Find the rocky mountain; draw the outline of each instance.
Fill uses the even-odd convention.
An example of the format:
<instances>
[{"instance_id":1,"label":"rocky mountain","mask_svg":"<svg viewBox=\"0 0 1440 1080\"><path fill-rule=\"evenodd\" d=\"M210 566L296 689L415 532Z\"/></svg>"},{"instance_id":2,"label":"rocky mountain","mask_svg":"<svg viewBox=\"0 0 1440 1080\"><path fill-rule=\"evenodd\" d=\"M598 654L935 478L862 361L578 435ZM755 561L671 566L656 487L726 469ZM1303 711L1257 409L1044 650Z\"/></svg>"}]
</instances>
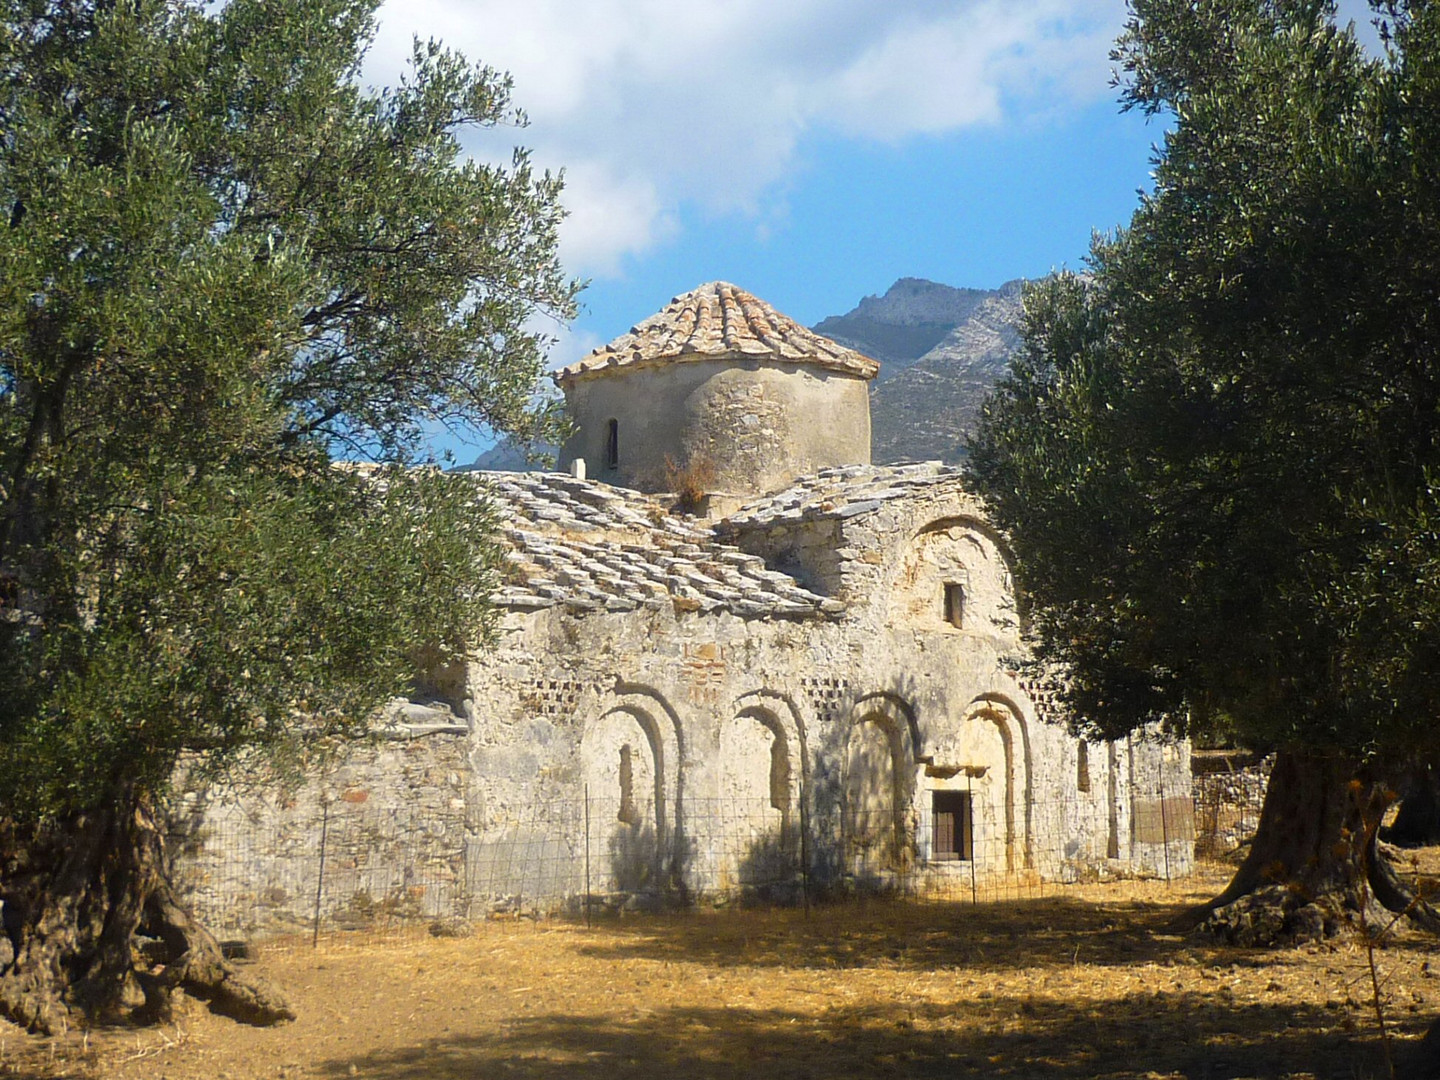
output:
<instances>
[{"instance_id":1,"label":"rocky mountain","mask_svg":"<svg viewBox=\"0 0 1440 1080\"><path fill-rule=\"evenodd\" d=\"M953 463L964 458L963 441L974 429L983 400L1002 375L1018 345L1022 282L1015 280L990 293L935 346L891 376L878 378L871 389L872 455L875 463L936 459Z\"/></svg>"},{"instance_id":2,"label":"rocky mountain","mask_svg":"<svg viewBox=\"0 0 1440 1080\"><path fill-rule=\"evenodd\" d=\"M542 442L528 450L505 435L494 446L483 452L470 464L453 470L457 472L480 471L502 471L525 472L553 469L557 451L556 447Z\"/></svg>"},{"instance_id":3,"label":"rocky mountain","mask_svg":"<svg viewBox=\"0 0 1440 1080\"><path fill-rule=\"evenodd\" d=\"M955 288L919 278L901 278L882 296L867 296L848 314L824 318L813 330L879 361L882 365L878 381L890 380L943 342L951 331L971 317L994 293L989 290Z\"/></svg>"}]
</instances>

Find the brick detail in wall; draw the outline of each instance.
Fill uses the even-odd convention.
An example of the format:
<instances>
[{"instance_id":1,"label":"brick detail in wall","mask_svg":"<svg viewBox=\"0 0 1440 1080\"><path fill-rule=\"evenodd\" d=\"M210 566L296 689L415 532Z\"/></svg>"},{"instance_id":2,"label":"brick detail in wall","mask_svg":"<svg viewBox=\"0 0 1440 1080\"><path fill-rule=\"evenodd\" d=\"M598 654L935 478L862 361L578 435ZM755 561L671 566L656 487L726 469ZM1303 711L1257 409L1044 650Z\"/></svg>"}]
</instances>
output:
<instances>
[{"instance_id":1,"label":"brick detail in wall","mask_svg":"<svg viewBox=\"0 0 1440 1080\"><path fill-rule=\"evenodd\" d=\"M1051 675L1028 676L1018 671L1009 672L1033 704L1037 719L1046 723L1059 723L1065 720L1066 716L1061 698L1063 684L1059 679Z\"/></svg>"},{"instance_id":2,"label":"brick detail in wall","mask_svg":"<svg viewBox=\"0 0 1440 1080\"><path fill-rule=\"evenodd\" d=\"M849 681L842 677L815 677L807 676L801 678L801 687L817 717L823 721L834 721L839 719L849 698Z\"/></svg>"},{"instance_id":3,"label":"brick detail in wall","mask_svg":"<svg viewBox=\"0 0 1440 1080\"><path fill-rule=\"evenodd\" d=\"M588 681L564 678L536 678L526 682L522 695L522 701L534 714L552 718L567 719L573 717L576 711L580 695L591 687Z\"/></svg>"}]
</instances>

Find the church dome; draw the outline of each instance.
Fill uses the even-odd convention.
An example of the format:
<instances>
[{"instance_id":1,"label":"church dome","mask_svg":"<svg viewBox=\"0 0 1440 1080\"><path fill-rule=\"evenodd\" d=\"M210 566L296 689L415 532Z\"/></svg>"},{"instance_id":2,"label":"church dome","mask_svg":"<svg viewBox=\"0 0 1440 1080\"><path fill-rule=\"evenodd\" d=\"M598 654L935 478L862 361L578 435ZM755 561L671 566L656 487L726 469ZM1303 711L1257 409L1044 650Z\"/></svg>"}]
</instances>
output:
<instances>
[{"instance_id":1,"label":"church dome","mask_svg":"<svg viewBox=\"0 0 1440 1080\"><path fill-rule=\"evenodd\" d=\"M664 309L555 375L577 430L561 451L562 468L583 458L589 476L647 492L699 487L726 503L774 492L819 469L870 462L869 382L880 366L873 360L813 332L739 287L717 280L674 298Z\"/></svg>"}]
</instances>

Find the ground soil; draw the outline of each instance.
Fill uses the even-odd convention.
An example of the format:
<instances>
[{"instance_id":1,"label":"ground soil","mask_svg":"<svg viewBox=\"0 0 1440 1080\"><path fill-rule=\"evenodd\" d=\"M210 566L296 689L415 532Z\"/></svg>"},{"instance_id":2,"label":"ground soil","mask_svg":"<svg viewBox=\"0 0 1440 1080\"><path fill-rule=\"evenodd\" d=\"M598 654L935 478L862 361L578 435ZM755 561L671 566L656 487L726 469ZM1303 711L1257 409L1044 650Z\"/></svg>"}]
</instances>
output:
<instances>
[{"instance_id":1,"label":"ground soil","mask_svg":"<svg viewBox=\"0 0 1440 1080\"><path fill-rule=\"evenodd\" d=\"M901 1077L1314 1077L1386 1077L1366 947L1357 939L1261 953L1169 933L1166 925L1183 907L1215 894L1228 868L1218 866L1177 884L1139 882L1066 888L1040 898L991 903L855 902L801 910L719 911L597 920L593 927L563 921L490 923L461 938L339 939L262 951L253 966L286 987L300 1015L294 1023L261 1030L223 1020L190 1001L171 1025L146 1029L105 1028L41 1040L0 1025L0 1076L116 1080L327 1080L331 1078L585 1080ZM1440 960L1435 939L1395 927L1375 954L1392 1055L1403 1067L1424 1028L1440 1013ZM1440 848L1420 853L1420 871L1440 874Z\"/></svg>"}]
</instances>

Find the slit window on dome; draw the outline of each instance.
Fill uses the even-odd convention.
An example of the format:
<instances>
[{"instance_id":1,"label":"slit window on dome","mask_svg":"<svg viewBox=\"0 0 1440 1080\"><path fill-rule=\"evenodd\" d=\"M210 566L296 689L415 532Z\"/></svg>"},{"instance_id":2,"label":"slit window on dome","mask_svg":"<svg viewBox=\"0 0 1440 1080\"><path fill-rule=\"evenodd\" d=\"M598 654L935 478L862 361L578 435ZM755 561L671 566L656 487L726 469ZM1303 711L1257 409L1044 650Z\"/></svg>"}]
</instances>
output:
<instances>
[{"instance_id":1,"label":"slit window on dome","mask_svg":"<svg viewBox=\"0 0 1440 1080\"><path fill-rule=\"evenodd\" d=\"M610 469L618 468L619 456L618 420L613 418L608 421L607 428L605 455L606 467Z\"/></svg>"}]
</instances>

